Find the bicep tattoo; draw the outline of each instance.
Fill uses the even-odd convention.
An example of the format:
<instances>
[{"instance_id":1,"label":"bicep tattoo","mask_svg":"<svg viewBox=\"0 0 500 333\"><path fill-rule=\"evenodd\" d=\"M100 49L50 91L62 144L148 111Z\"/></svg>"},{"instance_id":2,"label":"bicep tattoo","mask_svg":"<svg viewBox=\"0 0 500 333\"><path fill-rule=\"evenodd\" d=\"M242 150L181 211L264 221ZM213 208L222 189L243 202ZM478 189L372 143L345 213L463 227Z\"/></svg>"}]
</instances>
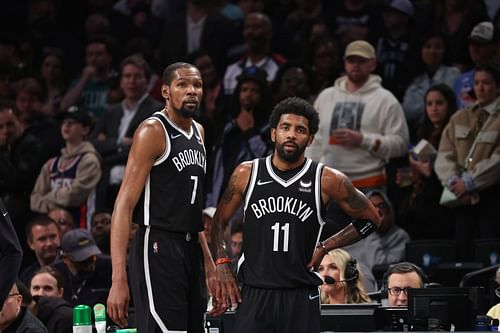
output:
<instances>
[{"instance_id":1,"label":"bicep tattoo","mask_svg":"<svg viewBox=\"0 0 500 333\"><path fill-rule=\"evenodd\" d=\"M346 198L346 202L352 210L356 211L360 211L365 209L368 205L368 200L360 191L356 189L348 179L343 178L341 182L342 190L346 192L347 197Z\"/></svg>"},{"instance_id":2,"label":"bicep tattoo","mask_svg":"<svg viewBox=\"0 0 500 333\"><path fill-rule=\"evenodd\" d=\"M227 187L221 199L223 201L227 203L230 202L234 195L237 194L237 189L236 184L237 178L234 172L230 179Z\"/></svg>"}]
</instances>

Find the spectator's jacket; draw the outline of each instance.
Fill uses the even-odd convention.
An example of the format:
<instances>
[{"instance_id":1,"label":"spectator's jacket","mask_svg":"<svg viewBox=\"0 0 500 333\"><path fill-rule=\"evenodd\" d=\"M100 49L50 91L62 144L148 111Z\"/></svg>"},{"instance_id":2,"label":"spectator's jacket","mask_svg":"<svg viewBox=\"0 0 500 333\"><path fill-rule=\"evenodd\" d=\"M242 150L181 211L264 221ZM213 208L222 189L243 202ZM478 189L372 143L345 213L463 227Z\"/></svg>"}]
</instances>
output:
<instances>
[{"instance_id":1,"label":"spectator's jacket","mask_svg":"<svg viewBox=\"0 0 500 333\"><path fill-rule=\"evenodd\" d=\"M57 207L71 208L80 206L86 202L90 194L95 188L101 176L100 157L91 143L84 141L77 147L71 151L67 148L62 148L60 156L48 160L44 165L39 175L30 198L32 210L41 213L46 213ZM73 178L64 179L64 171L72 167L76 163L76 172ZM63 175L59 182L54 180L51 173L55 166L59 173Z\"/></svg>"},{"instance_id":2,"label":"spectator's jacket","mask_svg":"<svg viewBox=\"0 0 500 333\"><path fill-rule=\"evenodd\" d=\"M449 179L453 176L462 176L465 171L473 180L475 189L479 191L493 185L500 183L500 96L494 102L484 108L491 114L477 135L477 142L470 157L467 167L465 161L473 144L475 137L474 133L477 126L478 115L481 108L476 104L472 107L460 110L451 117L448 124L443 131L435 164L435 170L443 185L447 185Z\"/></svg>"},{"instance_id":3,"label":"spectator's jacket","mask_svg":"<svg viewBox=\"0 0 500 333\"><path fill-rule=\"evenodd\" d=\"M406 90L403 101L403 107L406 118L409 124L416 126L423 121L425 113L425 104L424 100L425 94L429 88L436 84L443 83L453 89L455 81L460 74L460 72L457 68L441 65L431 78L427 73L420 74L413 80Z\"/></svg>"},{"instance_id":4,"label":"spectator's jacket","mask_svg":"<svg viewBox=\"0 0 500 333\"><path fill-rule=\"evenodd\" d=\"M67 301L61 298L56 297L36 296L36 301L38 305L37 309L37 318L47 327L48 333L53 333L72 332L72 307Z\"/></svg>"},{"instance_id":5,"label":"spectator's jacket","mask_svg":"<svg viewBox=\"0 0 500 333\"><path fill-rule=\"evenodd\" d=\"M323 90L316 99L314 106L318 110L320 119L319 129L311 146L306 149L306 156L317 161L322 161L328 166L338 169L350 177L353 181L366 179L383 175L386 161L391 158L406 155L409 138L408 129L401 105L391 93L382 87L380 77L372 74L362 88L353 93L347 92L346 87L347 77L343 76L336 80L334 86ZM347 128L361 132L364 137L359 148L341 146L332 142L331 133L338 128Z\"/></svg>"},{"instance_id":6,"label":"spectator's jacket","mask_svg":"<svg viewBox=\"0 0 500 333\"><path fill-rule=\"evenodd\" d=\"M12 322L10 326L5 330L1 333L48 333L46 328L26 307L21 307L21 309L16 320Z\"/></svg>"}]
</instances>

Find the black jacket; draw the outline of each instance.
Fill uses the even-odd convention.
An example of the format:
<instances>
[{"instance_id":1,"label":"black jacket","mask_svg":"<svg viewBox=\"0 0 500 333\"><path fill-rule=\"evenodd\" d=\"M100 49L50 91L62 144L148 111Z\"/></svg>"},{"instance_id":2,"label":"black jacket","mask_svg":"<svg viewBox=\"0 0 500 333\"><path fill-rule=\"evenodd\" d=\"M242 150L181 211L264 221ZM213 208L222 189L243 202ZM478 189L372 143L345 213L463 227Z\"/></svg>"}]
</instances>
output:
<instances>
[{"instance_id":1,"label":"black jacket","mask_svg":"<svg viewBox=\"0 0 500 333\"><path fill-rule=\"evenodd\" d=\"M0 278L0 304L3 304L15 281L20 267L23 253L8 213L0 198Z\"/></svg>"},{"instance_id":2,"label":"black jacket","mask_svg":"<svg viewBox=\"0 0 500 333\"><path fill-rule=\"evenodd\" d=\"M40 296L35 298L38 305L37 318L47 327L48 333L53 333L72 332L72 307L67 301L61 298Z\"/></svg>"},{"instance_id":3,"label":"black jacket","mask_svg":"<svg viewBox=\"0 0 500 333\"><path fill-rule=\"evenodd\" d=\"M17 318L6 330L2 331L2 333L47 333L47 329L40 320L38 320L26 307L21 307L21 310Z\"/></svg>"}]
</instances>

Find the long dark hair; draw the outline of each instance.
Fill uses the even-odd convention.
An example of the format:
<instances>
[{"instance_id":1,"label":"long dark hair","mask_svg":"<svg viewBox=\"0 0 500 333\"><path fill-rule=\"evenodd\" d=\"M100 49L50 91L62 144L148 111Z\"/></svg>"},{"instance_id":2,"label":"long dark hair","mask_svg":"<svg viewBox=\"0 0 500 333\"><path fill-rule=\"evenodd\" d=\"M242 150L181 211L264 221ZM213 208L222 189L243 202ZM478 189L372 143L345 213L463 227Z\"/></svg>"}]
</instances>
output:
<instances>
[{"instance_id":1,"label":"long dark hair","mask_svg":"<svg viewBox=\"0 0 500 333\"><path fill-rule=\"evenodd\" d=\"M440 83L442 84L437 84L429 88L426 92L424 98L424 119L418 131L418 139L425 139L429 141L434 147L438 147L442 131L452 115L456 110L456 98L454 92L448 85ZM438 128L436 128L429 118L427 114L426 107L426 100L429 93L434 91L437 91L444 97L447 102L447 111L445 119L442 125Z\"/></svg>"}]
</instances>

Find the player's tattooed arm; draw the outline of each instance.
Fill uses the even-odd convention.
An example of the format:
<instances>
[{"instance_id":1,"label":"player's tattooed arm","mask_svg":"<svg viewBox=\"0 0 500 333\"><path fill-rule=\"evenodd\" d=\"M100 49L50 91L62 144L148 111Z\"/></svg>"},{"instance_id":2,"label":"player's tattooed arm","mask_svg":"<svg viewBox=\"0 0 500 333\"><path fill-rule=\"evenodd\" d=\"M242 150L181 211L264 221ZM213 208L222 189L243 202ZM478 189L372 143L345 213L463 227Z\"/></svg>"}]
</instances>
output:
<instances>
[{"instance_id":1,"label":"player's tattooed arm","mask_svg":"<svg viewBox=\"0 0 500 333\"><path fill-rule=\"evenodd\" d=\"M218 281L218 286L212 301L219 311L211 313L215 315L221 314L220 310L225 310L230 306L234 306L241 301L241 296L235 276L230 267L231 260L229 259L224 240L224 236L229 221L243 201L245 192L251 172L251 163L246 162L241 164L236 168L231 177L228 185L217 207L212 226L212 241L216 248L216 257L215 262Z\"/></svg>"}]
</instances>

